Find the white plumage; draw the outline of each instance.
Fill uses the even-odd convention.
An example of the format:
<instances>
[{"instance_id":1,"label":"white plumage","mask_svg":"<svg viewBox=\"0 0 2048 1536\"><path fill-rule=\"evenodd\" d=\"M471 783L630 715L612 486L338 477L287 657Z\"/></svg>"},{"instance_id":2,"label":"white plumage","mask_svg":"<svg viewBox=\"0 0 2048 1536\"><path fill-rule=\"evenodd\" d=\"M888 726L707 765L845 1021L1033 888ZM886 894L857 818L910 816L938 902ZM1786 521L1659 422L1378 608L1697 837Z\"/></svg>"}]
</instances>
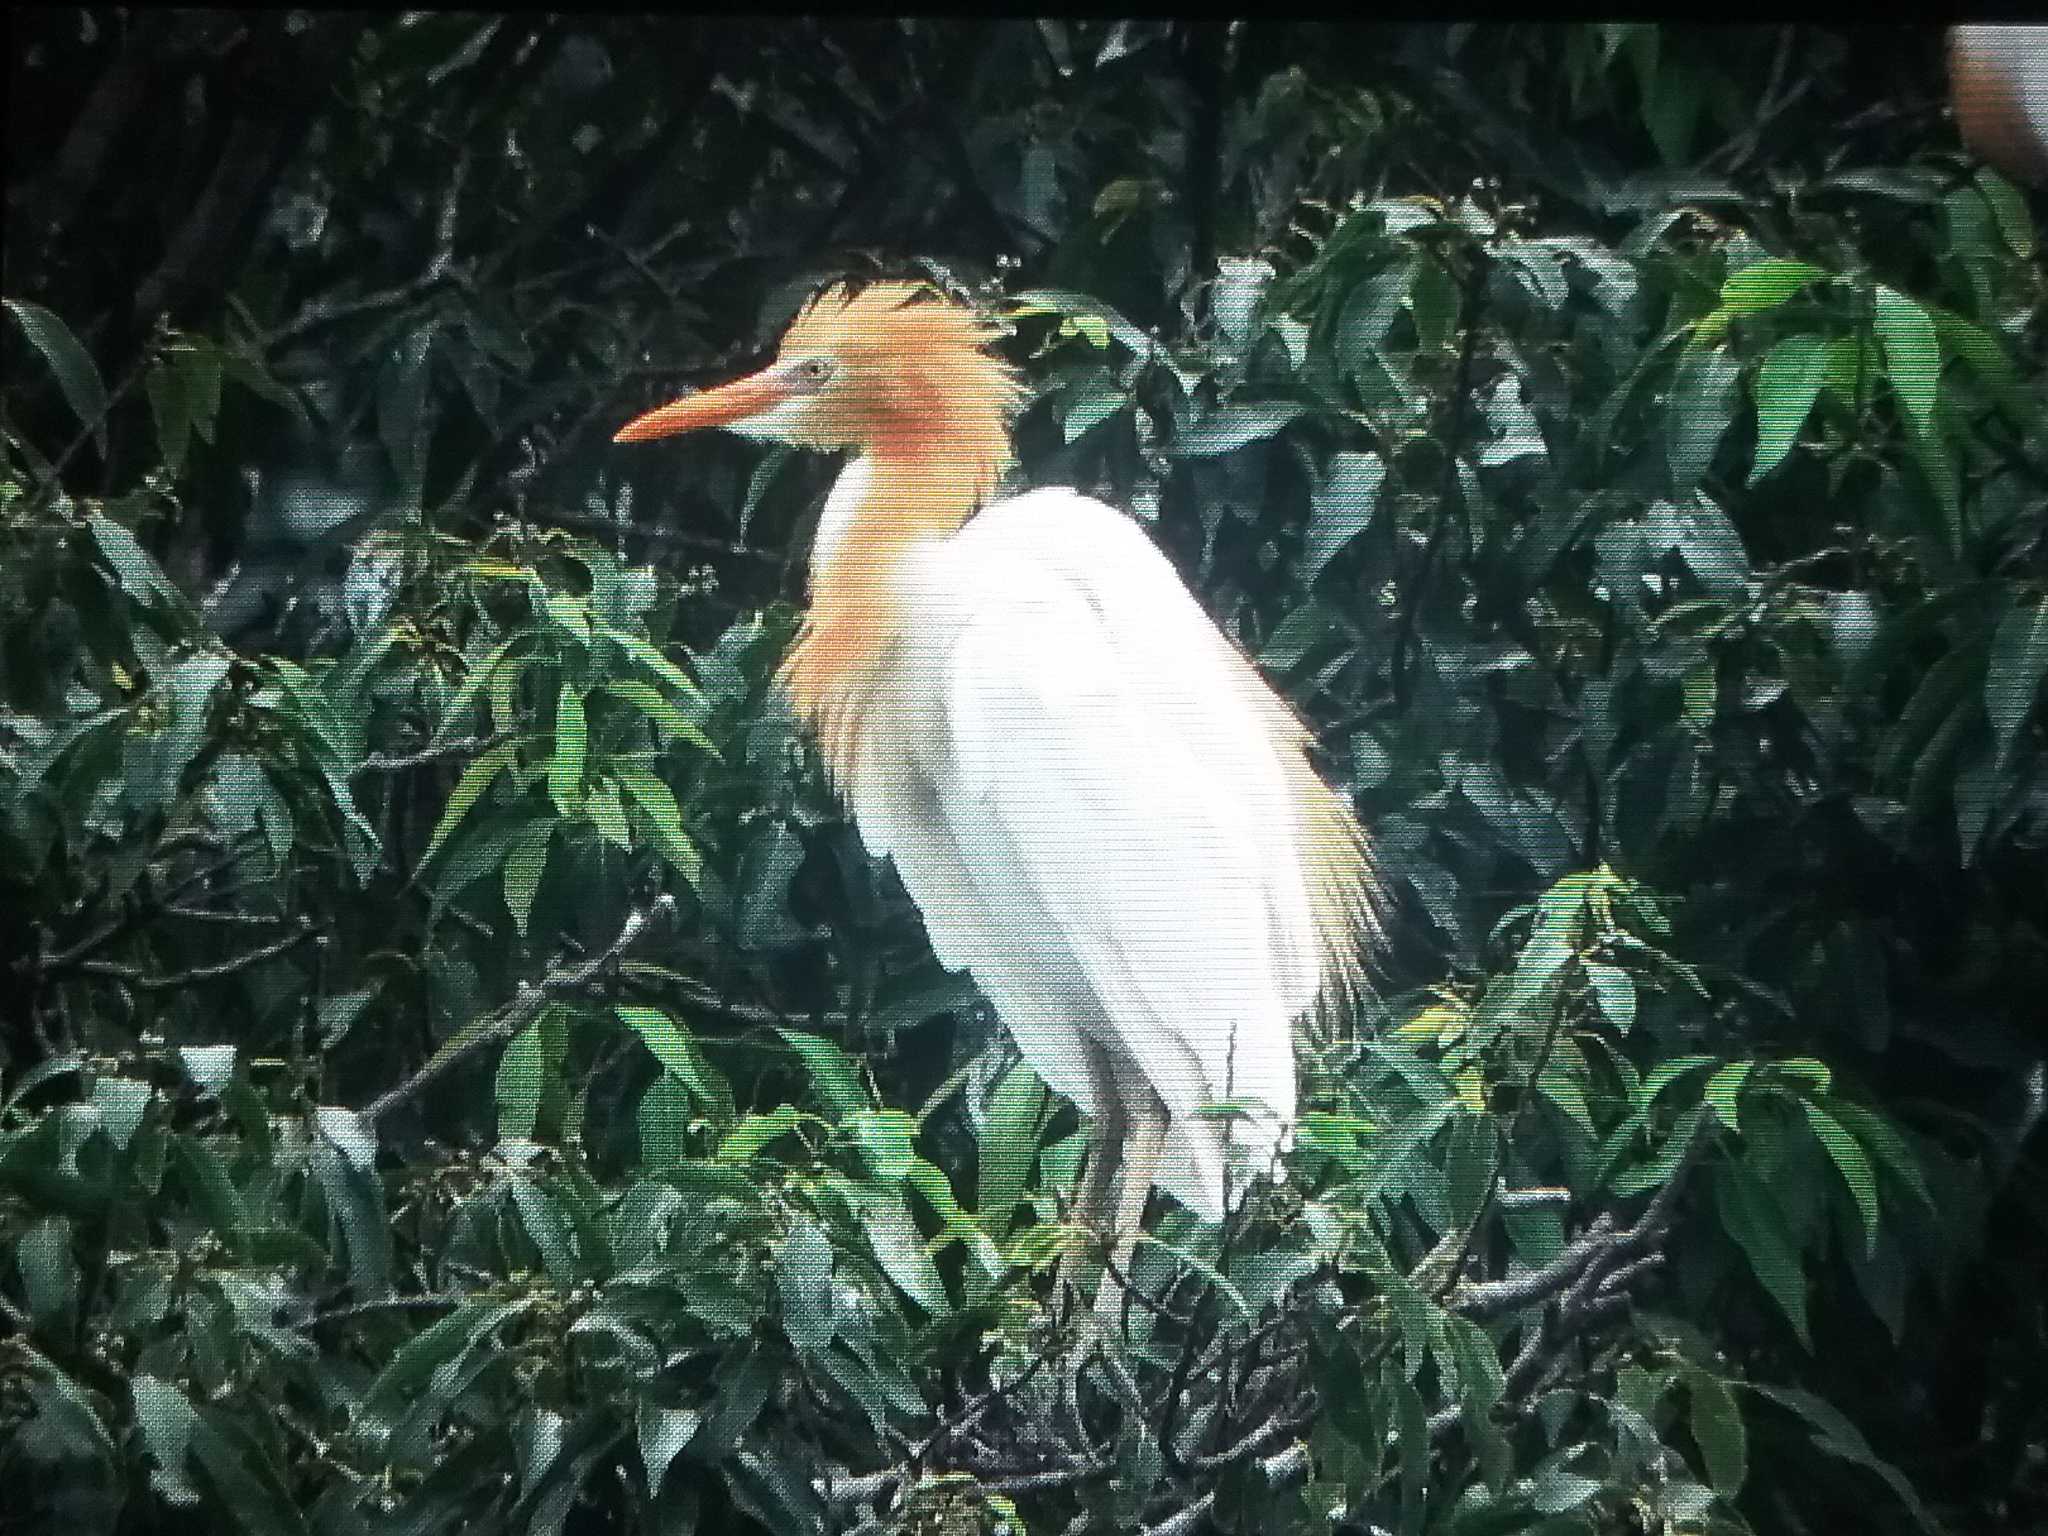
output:
<instances>
[{"instance_id":1,"label":"white plumage","mask_svg":"<svg viewBox=\"0 0 2048 1536\"><path fill-rule=\"evenodd\" d=\"M1083 1045L1092 1038L1143 1069L1171 1119L1156 1181L1208 1220L1222 1215L1226 1135L1266 1164L1297 1109L1291 1023L1313 1003L1319 984L1316 942L1284 772L1233 672L1242 666L1153 544L1121 513L1067 490L1044 490L996 503L904 563L905 610L921 616L880 669L895 726L865 732L850 804L871 851L893 857L943 962L971 970L1036 1072L1090 1116L1100 1113ZM1201 1105L1229 1098L1254 1112L1245 1120L1198 1115Z\"/></svg>"},{"instance_id":2,"label":"white plumage","mask_svg":"<svg viewBox=\"0 0 2048 1536\"><path fill-rule=\"evenodd\" d=\"M983 506L1008 448L1009 370L984 350L988 330L965 309L903 284L881 284L854 295L829 289L797 318L772 368L638 417L617 435L629 441L714 425L857 453L829 496L812 549L810 613L783 676L870 851L893 859L944 964L972 972L1033 1069L1090 1117L1095 1138L1078 1207L1109 1230L1126 1262L1155 1181L1205 1219L1219 1219L1236 1189L1232 1166L1261 1172L1285 1145L1297 1109L1293 1022L1319 1002L1348 993L1373 930L1373 872L1357 822L1308 765L1300 724L1207 617L1146 533L1113 508L1069 490L1040 490Z\"/></svg>"}]
</instances>

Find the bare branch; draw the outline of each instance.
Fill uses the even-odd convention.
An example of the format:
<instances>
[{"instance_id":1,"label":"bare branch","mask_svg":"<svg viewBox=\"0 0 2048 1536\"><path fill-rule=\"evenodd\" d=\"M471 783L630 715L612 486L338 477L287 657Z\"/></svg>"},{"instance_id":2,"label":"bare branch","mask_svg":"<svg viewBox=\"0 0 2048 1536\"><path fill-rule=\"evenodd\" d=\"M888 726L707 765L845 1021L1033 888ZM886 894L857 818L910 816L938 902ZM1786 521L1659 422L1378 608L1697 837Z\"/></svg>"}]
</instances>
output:
<instances>
[{"instance_id":1,"label":"bare branch","mask_svg":"<svg viewBox=\"0 0 2048 1536\"><path fill-rule=\"evenodd\" d=\"M1616 1245L1612 1216L1605 1213L1547 1264L1525 1274L1497 1281L1465 1284L1457 1289L1447 1304L1449 1309L1476 1322L1559 1295L1577 1280L1596 1259Z\"/></svg>"},{"instance_id":2,"label":"bare branch","mask_svg":"<svg viewBox=\"0 0 2048 1536\"><path fill-rule=\"evenodd\" d=\"M471 736L433 744L408 754L374 754L366 758L353 770L352 775L370 772L397 773L444 759L488 750L512 738L516 733L510 730L503 730L484 736Z\"/></svg>"},{"instance_id":3,"label":"bare branch","mask_svg":"<svg viewBox=\"0 0 2048 1536\"><path fill-rule=\"evenodd\" d=\"M674 898L665 892L649 907L631 912L610 946L583 963L551 969L538 984L521 984L515 999L488 1022L457 1035L410 1077L378 1097L360 1112L372 1124L420 1093L479 1052L512 1039L537 1020L552 999L582 990L599 977L658 920L666 922L674 912Z\"/></svg>"},{"instance_id":4,"label":"bare branch","mask_svg":"<svg viewBox=\"0 0 2048 1536\"><path fill-rule=\"evenodd\" d=\"M177 990L223 979L285 954L314 937L316 930L311 924L304 924L292 933L270 944L218 963L160 975L152 975L116 962L92 960L82 961L74 968L81 973L114 979L139 991L153 993Z\"/></svg>"}]
</instances>

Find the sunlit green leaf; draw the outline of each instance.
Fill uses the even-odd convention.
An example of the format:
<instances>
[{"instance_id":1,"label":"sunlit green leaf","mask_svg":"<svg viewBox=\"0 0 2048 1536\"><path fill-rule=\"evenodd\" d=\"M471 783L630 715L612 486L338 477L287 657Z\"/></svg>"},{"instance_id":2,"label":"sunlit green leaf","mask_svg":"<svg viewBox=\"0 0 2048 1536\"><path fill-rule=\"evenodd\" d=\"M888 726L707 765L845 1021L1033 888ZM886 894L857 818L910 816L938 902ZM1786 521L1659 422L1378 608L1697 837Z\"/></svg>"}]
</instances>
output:
<instances>
[{"instance_id":1,"label":"sunlit green leaf","mask_svg":"<svg viewBox=\"0 0 2048 1536\"><path fill-rule=\"evenodd\" d=\"M1828 343L1823 336L1802 333L1782 339L1764 359L1754 383L1759 435L1749 483L1755 484L1784 458L1797 440L1821 388L1828 366Z\"/></svg>"},{"instance_id":2,"label":"sunlit green leaf","mask_svg":"<svg viewBox=\"0 0 2048 1536\"><path fill-rule=\"evenodd\" d=\"M516 746L512 743L502 743L478 755L467 768L451 793L420 862L430 860L497 776L516 762Z\"/></svg>"},{"instance_id":3,"label":"sunlit green leaf","mask_svg":"<svg viewBox=\"0 0 2048 1536\"><path fill-rule=\"evenodd\" d=\"M869 1100L855 1065L839 1046L821 1036L788 1028L778 1028L776 1032L803 1064L821 1101L836 1115L850 1117L867 1109Z\"/></svg>"},{"instance_id":4,"label":"sunlit green leaf","mask_svg":"<svg viewBox=\"0 0 2048 1536\"><path fill-rule=\"evenodd\" d=\"M1037 1150L1038 1133L1047 1098L1045 1087L1027 1064L1019 1060L1005 1073L991 1097L979 1140L978 1219L990 1236L998 1239L1008 1230L1016 1204L1021 1200Z\"/></svg>"},{"instance_id":5,"label":"sunlit green leaf","mask_svg":"<svg viewBox=\"0 0 2048 1536\"><path fill-rule=\"evenodd\" d=\"M1868 1157L1863 1148L1833 1116L1812 1100L1802 1097L1799 1103L1816 1137L1829 1154L1856 1204L1863 1223L1867 1248L1874 1246L1880 1218L1875 1176Z\"/></svg>"},{"instance_id":6,"label":"sunlit green leaf","mask_svg":"<svg viewBox=\"0 0 2048 1536\"><path fill-rule=\"evenodd\" d=\"M548 768L548 784L550 797L565 816L576 814L582 807L587 744L587 726L582 698L573 685L564 680L559 693L555 718L554 745Z\"/></svg>"}]
</instances>

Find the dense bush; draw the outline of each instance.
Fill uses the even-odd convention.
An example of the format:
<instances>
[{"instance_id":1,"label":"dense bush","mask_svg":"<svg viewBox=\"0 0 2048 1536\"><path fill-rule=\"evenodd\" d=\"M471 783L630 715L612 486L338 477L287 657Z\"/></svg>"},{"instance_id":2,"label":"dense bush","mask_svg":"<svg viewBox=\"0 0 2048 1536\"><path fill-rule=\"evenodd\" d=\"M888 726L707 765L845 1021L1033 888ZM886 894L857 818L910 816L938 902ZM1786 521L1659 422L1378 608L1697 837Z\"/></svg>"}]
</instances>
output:
<instances>
[{"instance_id":1,"label":"dense bush","mask_svg":"<svg viewBox=\"0 0 2048 1536\"><path fill-rule=\"evenodd\" d=\"M2048 477L2041 262L2025 198L1950 147L1933 32L1341 29L1305 25L822 23L90 11L27 19L12 67L0 620L0 1253L0 1454L24 1529L330 1531L1233 1529L1433 1532L2018 1529L2048 1519L2042 989L2048 986ZM1018 425L1019 480L1092 489L1146 521L1218 619L1298 704L1375 835L1398 901L1378 990L1347 1029L1302 1043L1309 1102L1288 1173L1213 1229L1162 1203L1103 1356L1050 1284L1081 1140L843 820L773 688L829 463L725 439L614 453L608 432L651 399L743 366L820 277L918 274L1000 312L1034 394Z\"/></svg>"}]
</instances>

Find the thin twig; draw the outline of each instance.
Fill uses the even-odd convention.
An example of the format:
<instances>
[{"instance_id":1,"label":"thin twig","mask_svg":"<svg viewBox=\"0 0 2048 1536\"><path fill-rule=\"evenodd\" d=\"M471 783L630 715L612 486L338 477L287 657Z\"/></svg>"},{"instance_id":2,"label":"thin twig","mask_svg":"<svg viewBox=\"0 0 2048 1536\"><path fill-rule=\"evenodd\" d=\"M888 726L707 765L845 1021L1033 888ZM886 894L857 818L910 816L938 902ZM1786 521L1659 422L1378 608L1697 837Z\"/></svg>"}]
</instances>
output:
<instances>
[{"instance_id":1,"label":"thin twig","mask_svg":"<svg viewBox=\"0 0 2048 1536\"><path fill-rule=\"evenodd\" d=\"M74 967L78 972L113 979L142 992L153 993L177 990L222 979L283 955L312 939L318 931L310 924L306 924L277 941L218 963L161 975L150 975L135 968L111 961L86 960Z\"/></svg>"},{"instance_id":2,"label":"thin twig","mask_svg":"<svg viewBox=\"0 0 2048 1536\"><path fill-rule=\"evenodd\" d=\"M581 964L551 969L538 984L522 984L513 1001L488 1023L455 1037L409 1078L378 1097L360 1112L373 1125L391 1110L413 1098L473 1056L491 1046L511 1040L538 1019L552 999L586 988L641 938L657 920L666 922L675 910L674 896L664 893L648 907L631 912L611 945Z\"/></svg>"},{"instance_id":3,"label":"thin twig","mask_svg":"<svg viewBox=\"0 0 2048 1536\"><path fill-rule=\"evenodd\" d=\"M353 770L351 775L369 772L397 773L444 759L489 750L513 738L516 732L508 729L481 736L466 737L426 746L414 752L402 754L374 754L366 758Z\"/></svg>"},{"instance_id":4,"label":"thin twig","mask_svg":"<svg viewBox=\"0 0 2048 1536\"><path fill-rule=\"evenodd\" d=\"M226 857L216 863L192 872L158 895L137 900L128 909L64 951L18 961L17 969L33 969L43 978L80 968L84 960L138 925L152 910L172 904L188 891L237 865L252 850L248 842L262 834L253 828L230 841Z\"/></svg>"}]
</instances>

